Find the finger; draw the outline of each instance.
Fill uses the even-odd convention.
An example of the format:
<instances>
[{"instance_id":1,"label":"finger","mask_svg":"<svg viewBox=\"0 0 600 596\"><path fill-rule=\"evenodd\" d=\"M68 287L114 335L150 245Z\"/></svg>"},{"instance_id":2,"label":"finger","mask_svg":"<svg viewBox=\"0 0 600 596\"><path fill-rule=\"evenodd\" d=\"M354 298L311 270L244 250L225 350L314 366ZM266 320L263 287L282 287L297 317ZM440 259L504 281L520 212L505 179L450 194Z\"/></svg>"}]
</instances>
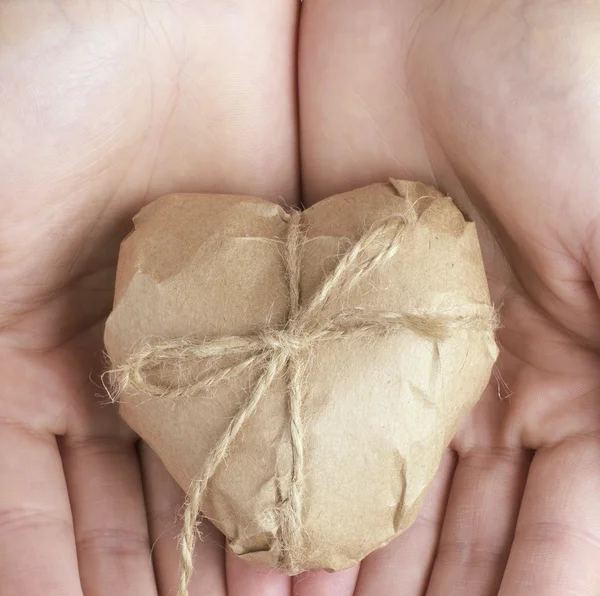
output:
<instances>
[{"instance_id":1,"label":"finger","mask_svg":"<svg viewBox=\"0 0 600 596\"><path fill-rule=\"evenodd\" d=\"M600 440L596 437L580 437L565 441L554 447L541 449L536 454L532 463L519 517L514 541L500 591L498 596L555 596L559 594L598 595L600 586Z\"/></svg>"},{"instance_id":2,"label":"finger","mask_svg":"<svg viewBox=\"0 0 600 596\"><path fill-rule=\"evenodd\" d=\"M73 514L81 583L86 596L102 596L106 594L128 596L134 593L151 596L157 594L154 577L139 464L133 440L116 437L80 437L67 435L61 445L65 472Z\"/></svg>"},{"instance_id":3,"label":"finger","mask_svg":"<svg viewBox=\"0 0 600 596\"><path fill-rule=\"evenodd\" d=\"M314 0L303 5L300 33L299 78L303 191L307 203L372 182L385 181L391 175L401 178L416 178L426 182L434 182L417 112L408 93L403 67L410 44L414 19L411 6L421 4L406 1L394 2L387 0Z\"/></svg>"},{"instance_id":4,"label":"finger","mask_svg":"<svg viewBox=\"0 0 600 596\"><path fill-rule=\"evenodd\" d=\"M166 470L158 458L145 443L140 443L139 449L142 466L154 565L159 596L175 596L179 580L180 559L178 545L179 533L181 529L181 513L184 502L184 493ZM222 535L209 524L204 522L200 528L202 539L196 543L195 560L195 570L189 586L189 596L226 596L225 573L225 554Z\"/></svg>"},{"instance_id":5,"label":"finger","mask_svg":"<svg viewBox=\"0 0 600 596\"><path fill-rule=\"evenodd\" d=\"M518 450L499 450L484 452L467 452L460 455L453 479L437 552L426 596L438 596L463 595L467 590L470 596L495 596L499 588L513 536L529 463L526 452Z\"/></svg>"},{"instance_id":6,"label":"finger","mask_svg":"<svg viewBox=\"0 0 600 596\"><path fill-rule=\"evenodd\" d=\"M363 561L356 591L356 596L418 596L425 593L441 529L450 486L456 463L456 454L449 450L443 458L438 472L429 490L418 518L410 528L384 548L371 554Z\"/></svg>"},{"instance_id":7,"label":"finger","mask_svg":"<svg viewBox=\"0 0 600 596\"><path fill-rule=\"evenodd\" d=\"M322 570L309 570L293 578L293 596L353 596L360 568L360 565L356 565L348 569L332 573Z\"/></svg>"},{"instance_id":8,"label":"finger","mask_svg":"<svg viewBox=\"0 0 600 596\"><path fill-rule=\"evenodd\" d=\"M11 420L3 419L0 423L0 596L24 595L65 596L81 596L74 534L68 494L59 451L53 434L39 432Z\"/></svg>"},{"instance_id":9,"label":"finger","mask_svg":"<svg viewBox=\"0 0 600 596\"><path fill-rule=\"evenodd\" d=\"M226 558L227 588L227 596L291 596L291 578L275 570L252 564L227 551Z\"/></svg>"}]
</instances>

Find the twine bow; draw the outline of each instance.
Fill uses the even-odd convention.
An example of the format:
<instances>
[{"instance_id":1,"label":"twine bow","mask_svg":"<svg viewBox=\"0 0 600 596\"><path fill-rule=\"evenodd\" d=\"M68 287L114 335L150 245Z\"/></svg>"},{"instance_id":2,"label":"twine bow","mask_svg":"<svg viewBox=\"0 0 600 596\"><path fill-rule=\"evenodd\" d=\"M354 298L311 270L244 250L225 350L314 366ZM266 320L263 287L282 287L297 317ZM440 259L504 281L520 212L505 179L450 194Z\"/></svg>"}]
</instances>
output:
<instances>
[{"instance_id":1,"label":"twine bow","mask_svg":"<svg viewBox=\"0 0 600 596\"><path fill-rule=\"evenodd\" d=\"M303 306L300 299L300 272L304 235L300 226L301 212L293 212L290 216L283 257L290 300L288 321L283 328L268 328L254 335L207 339L183 338L148 345L133 354L125 365L110 372L116 392L141 393L150 397L173 398L200 394L228 379L234 378L246 371L256 372L257 381L207 459L202 474L193 481L188 493L181 535L181 569L178 596L186 596L193 568L193 554L198 532L198 520L209 485L246 422L251 416L275 379L281 375L286 377L292 459L291 476L288 497L279 509L280 566L293 574L299 569L294 557L302 550L302 496L304 461L302 405L311 353L316 345L331 341L410 331L430 340L442 340L454 331L464 329L492 334L497 323L492 307L484 306L479 314L462 315L425 312L409 313L365 310L361 308L347 309L332 315L326 313L327 307L371 272L390 260L399 250L408 224L414 223L415 215L394 216L376 223L342 256L334 270L324 280L310 301ZM200 377L182 386L156 379L158 370L186 370L199 362L207 365ZM233 358L235 363L221 368L222 357Z\"/></svg>"}]
</instances>

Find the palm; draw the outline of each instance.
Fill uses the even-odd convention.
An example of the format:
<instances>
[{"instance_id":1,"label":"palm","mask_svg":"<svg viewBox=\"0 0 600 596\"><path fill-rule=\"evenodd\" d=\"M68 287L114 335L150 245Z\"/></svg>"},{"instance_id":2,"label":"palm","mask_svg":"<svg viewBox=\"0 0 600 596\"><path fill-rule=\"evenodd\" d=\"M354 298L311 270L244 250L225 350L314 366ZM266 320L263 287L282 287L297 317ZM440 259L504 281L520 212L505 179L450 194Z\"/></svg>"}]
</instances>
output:
<instances>
[{"instance_id":1,"label":"palm","mask_svg":"<svg viewBox=\"0 0 600 596\"><path fill-rule=\"evenodd\" d=\"M585 29L598 14L592 11L546 13L532 5L525 15L507 6L494 12L480 3L450 2L431 9L353 2L310 2L303 9L300 49L300 106L303 192L307 203L337 191L390 176L431 180L452 194L479 225L492 291L503 315L500 398L495 383L458 434L436 480L423 515L411 530L354 570L332 575L312 574L296 582L296 595L463 594L496 594L506 568L501 594L587 593L596 584L600 520L593 507L599 496L600 410L597 344L600 308L593 284L599 256L592 223L597 211L592 195L598 124L591 109L593 64L586 64ZM11 82L0 108L8 113L0 145L5 260L0 276L2 307L2 421L0 475L9 487L0 498L0 584L23 594L168 593L178 572L172 515L182 497L150 452L135 449L135 439L111 409L98 404L88 374L98 365L102 321L110 307L116 251L132 214L144 203L170 189L254 193L294 201L297 191L292 48L296 14L293 6L214 8L212 3L112 3L95 10L73 1L48 5L0 50L0 76ZM290 581L226 558L215 532L202 546L195 588L199 594L289 595ZM0 22L21 23L17 3L0 7ZM557 43L578 26L579 45ZM547 571L548 554L565 563ZM548 73L545 63L564 65Z\"/></svg>"}]
</instances>

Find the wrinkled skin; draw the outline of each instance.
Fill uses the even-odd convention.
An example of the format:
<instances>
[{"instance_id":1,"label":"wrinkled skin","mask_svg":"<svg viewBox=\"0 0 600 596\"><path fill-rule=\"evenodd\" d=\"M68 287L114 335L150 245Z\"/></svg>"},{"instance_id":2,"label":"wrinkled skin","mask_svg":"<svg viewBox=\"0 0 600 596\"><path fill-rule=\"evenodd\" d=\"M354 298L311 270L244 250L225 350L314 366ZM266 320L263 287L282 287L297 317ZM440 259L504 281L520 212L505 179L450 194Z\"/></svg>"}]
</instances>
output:
<instances>
[{"instance_id":1,"label":"wrinkled skin","mask_svg":"<svg viewBox=\"0 0 600 596\"><path fill-rule=\"evenodd\" d=\"M106 404L90 370L100 371L102 323L110 308L118 246L130 226L130 218L143 204L168 191L234 192L309 204L333 193L392 176L438 184L477 222L493 297L502 310L501 357L490 388L453 440L418 521L409 531L353 569L333 574L311 572L293 580L252 566L227 554L214 528L199 548L191 596L445 596L598 594L600 580L600 304L596 287L600 280L599 190L600 152L600 10L594 1L488 0L307 0L301 10L290 0L159 0L4 0L0 10L0 594L30 596L169 595L177 579L176 512L184 497L158 461Z\"/></svg>"}]
</instances>

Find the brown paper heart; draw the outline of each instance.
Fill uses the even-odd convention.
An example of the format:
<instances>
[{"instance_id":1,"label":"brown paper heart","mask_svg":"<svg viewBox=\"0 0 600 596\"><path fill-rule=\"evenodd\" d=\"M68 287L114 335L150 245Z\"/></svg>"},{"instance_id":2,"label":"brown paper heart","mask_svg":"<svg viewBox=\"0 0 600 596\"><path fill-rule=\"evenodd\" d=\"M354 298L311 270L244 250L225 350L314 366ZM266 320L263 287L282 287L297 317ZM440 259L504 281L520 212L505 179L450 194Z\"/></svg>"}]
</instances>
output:
<instances>
[{"instance_id":1,"label":"brown paper heart","mask_svg":"<svg viewBox=\"0 0 600 596\"><path fill-rule=\"evenodd\" d=\"M484 390L498 352L494 340L495 321L474 224L467 222L449 198L423 184L391 180L332 197L312 206L299 216L302 236L298 285L300 309L308 307L342 259L377 222L398 218L402 223L400 246L393 255L338 291L321 309L319 318L336 324L356 316L367 318L391 312L403 317L485 321L483 325L451 325L443 337L419 332L419 328L397 326L385 332L365 333L315 343L303 373L299 410L302 456L300 481L291 423L288 369L278 372L211 475L202 503L203 513L224 533L233 554L293 573L310 568L342 569L351 566L407 528L414 520L443 453L460 422ZM189 358L195 346L225 337L257 338L274 345L290 320L290 278L285 256L291 217L281 207L260 199L238 196L181 194L164 197L145 207L135 218L135 230L122 244L117 277L115 307L106 324L105 344L113 365L131 371L131 357L142 349L154 350L163 339L186 350L178 360L153 361L152 383L167 388L162 396L132 390L129 384L119 397L122 417L157 453L178 483L188 492L206 472L207 459L253 391L262 369L253 366L219 380L203 392L180 391L208 372L206 360ZM298 488L299 539L291 545L285 537L291 487ZM371 260L390 240L384 238L361 256ZM217 368L236 365L234 353L216 360Z\"/></svg>"}]
</instances>

